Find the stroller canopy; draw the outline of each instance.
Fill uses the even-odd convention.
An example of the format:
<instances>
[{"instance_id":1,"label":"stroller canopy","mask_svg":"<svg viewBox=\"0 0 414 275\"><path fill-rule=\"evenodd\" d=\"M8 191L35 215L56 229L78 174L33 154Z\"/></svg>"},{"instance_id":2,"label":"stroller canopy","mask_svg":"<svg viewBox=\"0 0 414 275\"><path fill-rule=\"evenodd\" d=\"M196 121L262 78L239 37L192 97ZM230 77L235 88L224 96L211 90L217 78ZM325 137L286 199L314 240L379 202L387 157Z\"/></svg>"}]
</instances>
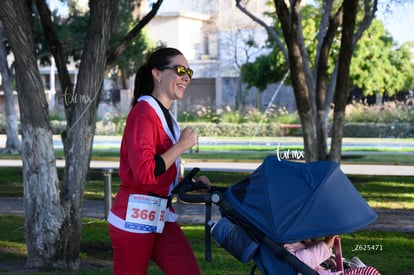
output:
<instances>
[{"instance_id":1,"label":"stroller canopy","mask_svg":"<svg viewBox=\"0 0 414 275\"><path fill-rule=\"evenodd\" d=\"M346 176L341 170L336 162L328 161L321 161L305 163L282 160L270 155L263 162L252 174L240 182L228 188L224 195L225 199L231 204L234 210L275 241L281 243L286 243L320 237L353 232L366 226L374 221L378 215L369 206Z\"/></svg>"}]
</instances>

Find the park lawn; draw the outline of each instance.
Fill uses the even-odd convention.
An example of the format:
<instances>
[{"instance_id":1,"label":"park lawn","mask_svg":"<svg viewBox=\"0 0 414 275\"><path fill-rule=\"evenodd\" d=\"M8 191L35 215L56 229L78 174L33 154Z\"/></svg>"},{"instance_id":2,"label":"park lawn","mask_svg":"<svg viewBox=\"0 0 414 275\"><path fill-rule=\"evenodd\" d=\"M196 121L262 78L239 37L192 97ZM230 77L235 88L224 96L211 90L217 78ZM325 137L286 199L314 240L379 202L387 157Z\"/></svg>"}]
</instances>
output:
<instances>
[{"instance_id":1,"label":"park lawn","mask_svg":"<svg viewBox=\"0 0 414 275\"><path fill-rule=\"evenodd\" d=\"M380 270L382 274L414 274L414 264L410 255L414 255L414 235L406 233L361 231L355 233L342 235L342 248L344 257L350 257L357 256L367 264L375 267ZM77 272L42 272L42 274L112 274L111 263L112 256L106 221L95 219L84 219L81 246L81 258L83 263L101 263L101 265L89 265ZM189 239L204 275L230 274L249 274L253 262L243 264L238 261L226 251L218 246L212 240L212 262L206 262L204 251L204 227L200 225L182 225L184 232ZM26 252L24 240L24 218L15 216L0 216L0 262L0 272L4 271L1 266L10 261L16 261L24 264ZM373 245L374 249L354 251L358 245ZM162 274L156 266L152 265L148 274Z\"/></svg>"},{"instance_id":2,"label":"park lawn","mask_svg":"<svg viewBox=\"0 0 414 275\"><path fill-rule=\"evenodd\" d=\"M363 231L354 233L342 235L342 248L345 257L357 256L367 264L371 265L380 270L382 274L414 274L414 263L410 255L414 255L414 234L395 232L384 232ZM411 177L357 176L349 178L371 206L395 209L414 209L414 184ZM93 263L87 265L78 272L42 272L42 274L112 274L111 266L111 249L106 222L98 219L84 219L81 247L81 256L82 262ZM190 241L204 274L249 274L252 264L242 264L224 250L220 248L212 240L212 251L213 261L209 263L204 260L204 226L182 225L185 233ZM7 263L15 262L23 266L26 255L26 248L24 238L24 218L15 216L0 216L0 274ZM23 188L20 168L0 168L0 196L19 197L23 196ZM103 182L102 173L95 171L90 171L85 187L85 199L103 199ZM215 185L228 186L239 181L249 175L247 173L202 172L208 176ZM354 251L357 245L374 245L377 249ZM112 184L113 195L115 194L119 185L119 178L114 174ZM162 274L156 266L152 265L148 274Z\"/></svg>"}]
</instances>

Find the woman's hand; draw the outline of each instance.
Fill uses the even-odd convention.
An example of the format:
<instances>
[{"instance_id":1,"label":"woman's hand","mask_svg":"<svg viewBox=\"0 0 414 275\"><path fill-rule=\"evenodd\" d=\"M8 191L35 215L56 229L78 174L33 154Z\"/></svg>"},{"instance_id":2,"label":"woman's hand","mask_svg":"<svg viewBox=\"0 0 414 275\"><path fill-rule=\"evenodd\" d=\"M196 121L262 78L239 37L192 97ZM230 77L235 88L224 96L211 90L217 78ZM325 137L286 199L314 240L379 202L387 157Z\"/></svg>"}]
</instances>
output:
<instances>
[{"instance_id":1,"label":"woman's hand","mask_svg":"<svg viewBox=\"0 0 414 275\"><path fill-rule=\"evenodd\" d=\"M197 136L196 132L192 129L188 127L184 128L186 129L183 129L180 135L180 137L178 142L186 149L188 149L192 147L197 144Z\"/></svg>"},{"instance_id":2,"label":"woman's hand","mask_svg":"<svg viewBox=\"0 0 414 275\"><path fill-rule=\"evenodd\" d=\"M194 131L190 128L185 128L181 133L180 137L177 143L161 155L165 163L166 171L173 164L174 164L177 158L188 149L195 145L197 142L197 135L195 131Z\"/></svg>"},{"instance_id":3,"label":"woman's hand","mask_svg":"<svg viewBox=\"0 0 414 275\"><path fill-rule=\"evenodd\" d=\"M209 179L205 176L201 176L197 178L197 181L202 182L206 187L203 189L201 189L207 191L210 190L211 186L211 183Z\"/></svg>"}]
</instances>

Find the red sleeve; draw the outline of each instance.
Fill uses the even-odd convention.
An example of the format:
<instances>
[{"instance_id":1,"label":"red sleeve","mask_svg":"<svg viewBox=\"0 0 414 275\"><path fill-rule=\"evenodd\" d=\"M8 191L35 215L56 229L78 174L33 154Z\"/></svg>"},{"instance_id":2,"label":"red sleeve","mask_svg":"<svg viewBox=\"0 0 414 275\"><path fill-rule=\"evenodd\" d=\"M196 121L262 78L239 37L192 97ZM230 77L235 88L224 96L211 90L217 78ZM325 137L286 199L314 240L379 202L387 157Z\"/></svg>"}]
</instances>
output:
<instances>
[{"instance_id":1,"label":"red sleeve","mask_svg":"<svg viewBox=\"0 0 414 275\"><path fill-rule=\"evenodd\" d=\"M139 102L133 107L128 116L121 145L120 160L119 175L123 183L133 192L154 191L158 194L165 193L174 178L170 176L170 173L166 173L156 178L154 174L156 163L154 159L154 155L160 155L171 147L172 143L166 134L159 118L155 111L151 108L149 104L145 102ZM157 188L147 186L156 184L159 183L162 185Z\"/></svg>"}]
</instances>

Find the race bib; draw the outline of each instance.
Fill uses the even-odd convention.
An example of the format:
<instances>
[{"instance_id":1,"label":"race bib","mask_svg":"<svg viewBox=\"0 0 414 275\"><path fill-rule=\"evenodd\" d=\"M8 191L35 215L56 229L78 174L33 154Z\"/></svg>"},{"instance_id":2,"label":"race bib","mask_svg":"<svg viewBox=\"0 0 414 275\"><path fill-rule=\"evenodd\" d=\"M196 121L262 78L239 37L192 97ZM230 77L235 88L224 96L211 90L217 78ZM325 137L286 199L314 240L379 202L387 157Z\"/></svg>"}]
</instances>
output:
<instances>
[{"instance_id":1,"label":"race bib","mask_svg":"<svg viewBox=\"0 0 414 275\"><path fill-rule=\"evenodd\" d=\"M164 227L167 204L167 199L157 197L138 194L130 194L129 197L126 217L125 228L140 231L154 232L158 233L162 233Z\"/></svg>"}]
</instances>

